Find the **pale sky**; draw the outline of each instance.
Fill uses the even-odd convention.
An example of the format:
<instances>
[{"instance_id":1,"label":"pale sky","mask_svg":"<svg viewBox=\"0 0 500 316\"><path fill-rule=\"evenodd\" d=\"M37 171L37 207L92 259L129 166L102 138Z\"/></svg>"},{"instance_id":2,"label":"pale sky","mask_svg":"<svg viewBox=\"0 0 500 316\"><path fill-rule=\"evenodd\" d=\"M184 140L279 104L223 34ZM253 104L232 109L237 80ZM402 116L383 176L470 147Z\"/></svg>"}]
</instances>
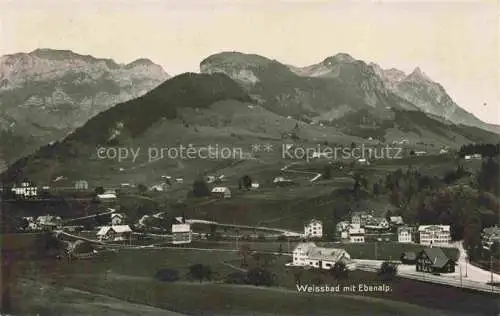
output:
<instances>
[{"instance_id":1,"label":"pale sky","mask_svg":"<svg viewBox=\"0 0 500 316\"><path fill-rule=\"evenodd\" d=\"M316 63L339 52L349 53L355 58L377 63L384 68L397 68L410 73L417 65L434 80L442 84L453 99L461 106L485 121L500 124L500 101L499 0L413 1L393 1L250 0L31 0L0 0L0 55L18 52L28 52L38 48L67 49L101 58L111 58L118 62L127 63L139 58L148 58L161 65L171 75L189 71L199 72L199 62L211 54L227 50L258 54L297 66L305 66Z\"/></svg>"}]
</instances>

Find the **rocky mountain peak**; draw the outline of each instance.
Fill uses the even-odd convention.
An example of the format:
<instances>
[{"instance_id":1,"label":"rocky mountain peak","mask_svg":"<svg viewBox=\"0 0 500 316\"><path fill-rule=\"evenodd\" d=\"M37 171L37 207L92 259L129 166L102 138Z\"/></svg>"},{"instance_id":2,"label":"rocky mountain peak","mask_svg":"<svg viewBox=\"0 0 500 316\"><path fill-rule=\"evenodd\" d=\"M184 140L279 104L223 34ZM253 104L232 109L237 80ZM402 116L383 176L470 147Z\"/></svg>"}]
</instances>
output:
<instances>
[{"instance_id":1,"label":"rocky mountain peak","mask_svg":"<svg viewBox=\"0 0 500 316\"><path fill-rule=\"evenodd\" d=\"M432 80L419 68L421 67L416 67L406 78L406 80L415 81L419 81L432 82Z\"/></svg>"},{"instance_id":2,"label":"rocky mountain peak","mask_svg":"<svg viewBox=\"0 0 500 316\"><path fill-rule=\"evenodd\" d=\"M356 59L355 59L350 55L346 53L338 53L338 54L326 58L322 63L327 66L339 63L351 63L356 62Z\"/></svg>"}]
</instances>

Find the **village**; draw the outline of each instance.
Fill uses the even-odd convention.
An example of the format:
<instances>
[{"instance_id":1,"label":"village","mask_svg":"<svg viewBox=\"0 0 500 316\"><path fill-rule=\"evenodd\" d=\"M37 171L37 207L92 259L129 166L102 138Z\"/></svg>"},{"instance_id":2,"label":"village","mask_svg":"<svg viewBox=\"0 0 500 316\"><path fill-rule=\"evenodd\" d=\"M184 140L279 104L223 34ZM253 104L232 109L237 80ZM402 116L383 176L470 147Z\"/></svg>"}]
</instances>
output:
<instances>
[{"instance_id":1,"label":"village","mask_svg":"<svg viewBox=\"0 0 500 316\"><path fill-rule=\"evenodd\" d=\"M390 299L439 306L440 302L431 293L436 290L456 296L470 308L465 298L474 295L478 302L500 293L496 252L500 243L500 228L492 216L487 214L483 223L472 235L457 235L457 220L421 209L411 213L412 208L405 204L405 182L417 177L416 190L436 190L444 200L454 189L466 191L474 184L464 181L456 186L432 187L432 181L443 181L417 172L430 166L439 170L439 176L444 178L481 169L485 162L477 155L463 156L457 168L452 156L442 153L435 156L416 151L394 161L362 159L347 161L331 161L319 155L308 161L288 161L233 171L229 169L212 171L196 176L185 173L157 173L147 181L139 181L123 176L118 181L106 183L61 175L43 184L27 180L3 188L3 197L10 214L16 215L12 237L34 240L30 249L43 258L26 265L26 275L42 275L38 266L45 260L53 260L51 264L63 278L57 282L77 288L89 285L91 290L100 289L104 281L110 294L118 293L121 297L134 296L147 297L147 291L133 294L127 292L130 282L184 290L184 283L196 281L200 286L237 285L271 286L296 292L295 287L326 284L336 287L357 289L361 283L371 288L383 288ZM469 236L477 236L477 242L471 249ZM376 291L366 293L361 291L349 293L378 296ZM401 197L395 198L395 189L401 190ZM447 205L441 202L435 210ZM59 244L58 249L46 250Z\"/></svg>"},{"instance_id":2,"label":"village","mask_svg":"<svg viewBox=\"0 0 500 316\"><path fill-rule=\"evenodd\" d=\"M134 247L169 245L181 247L194 243L199 247L199 241L214 240L220 242L236 240L236 248L239 241L256 241L273 244L287 242L291 259L285 266L331 270L335 268L353 271L357 269L375 271L385 262L398 267L399 274L415 278L415 272L430 274L428 281L441 276L450 282L458 284L457 273L461 287L464 279L480 284L492 284L500 281L499 275L485 271L476 275L469 271L479 270L474 266L467 268L468 259L462 247L451 241L450 225L421 225L416 227L405 224L402 216L394 216L389 212L383 217L373 215L375 211L356 212L352 213L350 219L336 222L334 239L325 235L325 229L322 220L312 219L304 225L303 233L270 228L225 224L181 217L170 218L164 211L142 216L132 223L126 213L115 210L115 201L120 197L114 189L104 190L100 189L96 194L96 198L105 208L103 212L83 217L63 220L60 216L48 215L23 217L22 232L32 232L51 231L72 241L68 242L67 252L74 258L90 258L100 256L95 247L81 247L82 243L105 245L126 245ZM206 176L206 184L215 184L210 191L212 198L223 200L231 199L231 190L226 186L220 186L225 180L223 176ZM481 238L482 246L488 250L500 243L500 226L484 228ZM32 199L37 197L40 189L28 182L23 182L20 186L11 189L17 199ZM344 245L366 244L375 247L375 255L365 258L357 254L354 259ZM394 252L385 260L377 260L377 248L393 247L394 244L399 244L399 253ZM272 183L279 187L293 185L293 181L281 176L273 179ZM239 187L248 186L248 190L257 190L261 186L257 183L245 178L240 181ZM97 216L101 225L77 225L81 220L85 220ZM75 190L89 190L86 181L80 180L75 182ZM153 186L149 190L159 190L170 184L165 183ZM457 253L442 250L460 248ZM228 227L234 234L228 234ZM484 286L487 291L493 287ZM86 249L87 253L81 253L82 249ZM240 234L246 230L248 234ZM206 225L210 227L207 233ZM206 228L197 230L202 226Z\"/></svg>"}]
</instances>

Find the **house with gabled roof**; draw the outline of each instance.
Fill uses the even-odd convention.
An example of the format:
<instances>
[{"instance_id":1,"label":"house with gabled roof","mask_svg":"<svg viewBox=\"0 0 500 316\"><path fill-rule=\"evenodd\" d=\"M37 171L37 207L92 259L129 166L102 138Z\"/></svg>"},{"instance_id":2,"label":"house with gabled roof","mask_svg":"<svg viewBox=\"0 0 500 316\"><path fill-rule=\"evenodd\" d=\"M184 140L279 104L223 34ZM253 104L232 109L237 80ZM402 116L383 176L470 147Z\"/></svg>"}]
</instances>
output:
<instances>
[{"instance_id":1,"label":"house with gabled roof","mask_svg":"<svg viewBox=\"0 0 500 316\"><path fill-rule=\"evenodd\" d=\"M447 256L441 248L437 247L429 247L424 249L417 254L416 261L416 272L439 273L451 273L455 272L456 261Z\"/></svg>"},{"instance_id":2,"label":"house with gabled roof","mask_svg":"<svg viewBox=\"0 0 500 316\"><path fill-rule=\"evenodd\" d=\"M336 262L343 261L349 270L355 270L355 265L350 256L344 249L319 247L313 242L299 243L293 251L293 258L292 265L295 266L311 267L321 269L330 269L334 266Z\"/></svg>"},{"instance_id":3,"label":"house with gabled roof","mask_svg":"<svg viewBox=\"0 0 500 316\"><path fill-rule=\"evenodd\" d=\"M213 197L222 198L226 199L231 198L231 192L229 188L227 187L214 187L211 192Z\"/></svg>"},{"instance_id":4,"label":"house with gabled roof","mask_svg":"<svg viewBox=\"0 0 500 316\"><path fill-rule=\"evenodd\" d=\"M117 241L130 240L132 234L132 230L129 225L115 225L111 226L105 226L101 227L99 231L97 232L97 236L98 240Z\"/></svg>"}]
</instances>

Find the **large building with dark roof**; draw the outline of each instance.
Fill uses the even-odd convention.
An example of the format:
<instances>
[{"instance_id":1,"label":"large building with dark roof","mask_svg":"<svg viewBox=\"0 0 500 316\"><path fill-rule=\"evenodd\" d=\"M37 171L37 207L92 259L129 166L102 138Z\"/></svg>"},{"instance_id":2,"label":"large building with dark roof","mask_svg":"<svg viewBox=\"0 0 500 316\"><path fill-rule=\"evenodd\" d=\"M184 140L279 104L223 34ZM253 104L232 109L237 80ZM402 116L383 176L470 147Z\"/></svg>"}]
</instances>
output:
<instances>
[{"instance_id":1,"label":"large building with dark roof","mask_svg":"<svg viewBox=\"0 0 500 316\"><path fill-rule=\"evenodd\" d=\"M416 261L416 272L441 273L451 273L455 272L455 267L456 263L455 260L447 256L441 248L433 247L424 249L417 254Z\"/></svg>"}]
</instances>

